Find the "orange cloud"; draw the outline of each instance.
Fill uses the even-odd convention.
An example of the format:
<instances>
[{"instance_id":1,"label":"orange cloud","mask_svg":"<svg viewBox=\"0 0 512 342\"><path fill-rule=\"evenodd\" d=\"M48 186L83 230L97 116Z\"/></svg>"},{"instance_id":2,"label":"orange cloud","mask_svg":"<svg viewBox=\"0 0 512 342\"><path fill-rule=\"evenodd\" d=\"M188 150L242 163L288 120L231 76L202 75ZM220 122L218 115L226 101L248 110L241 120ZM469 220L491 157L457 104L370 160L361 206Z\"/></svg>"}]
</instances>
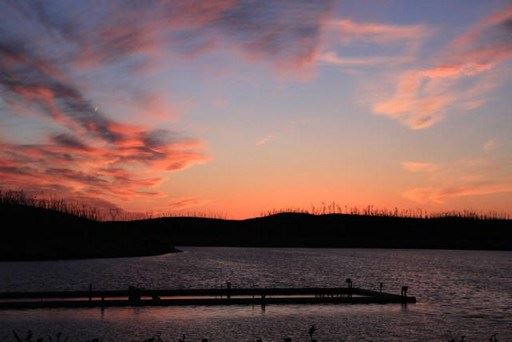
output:
<instances>
[{"instance_id":1,"label":"orange cloud","mask_svg":"<svg viewBox=\"0 0 512 342\"><path fill-rule=\"evenodd\" d=\"M0 154L0 188L25 189L47 193L58 193L59 197L74 198L81 196L94 196L110 202L120 200L125 201L140 197L164 196L161 192L155 189L161 181L164 172L180 170L197 163L205 162L207 158L201 151L201 143L195 139L183 138L164 131L151 131L138 126L117 123L109 126L110 131L115 133L117 138L112 142L97 140L86 135L79 136L67 134L58 134L51 136L46 144L19 145L2 142Z\"/></svg>"},{"instance_id":2,"label":"orange cloud","mask_svg":"<svg viewBox=\"0 0 512 342\"><path fill-rule=\"evenodd\" d=\"M154 129L148 126L126 122L121 119L115 120L98 108L85 94L86 89L68 78L59 70L68 70L64 67L77 61L77 55L65 56L62 61L56 58L44 58L36 54L36 49L29 49L30 42L9 40L4 35L0 39L0 85L2 89L0 96L18 113L18 108L33 108L35 114L52 121L58 128L39 143L21 144L0 141L0 189L24 189L67 198L95 199L107 203L131 200L141 197L159 197L165 195L157 189L166 172L181 170L192 165L208 160L203 151L202 142L198 139L190 138L166 129ZM90 54L88 58L99 67L129 55L147 52L157 40L151 27L137 32L137 18L133 17L135 26L116 27L114 22L104 22L105 26L95 27L91 32L76 32L74 36L62 31L62 39L71 39ZM170 106L157 96L136 94L138 105L142 108L139 115L168 116ZM94 41L96 45L89 45L89 39L99 32L101 37ZM124 13L121 17L123 22L127 18Z\"/></svg>"},{"instance_id":3,"label":"orange cloud","mask_svg":"<svg viewBox=\"0 0 512 342\"><path fill-rule=\"evenodd\" d=\"M434 172L439 170L441 168L437 165L432 163L420 162L406 161L401 164L403 169L410 172L425 172L429 173Z\"/></svg>"},{"instance_id":4,"label":"orange cloud","mask_svg":"<svg viewBox=\"0 0 512 342\"><path fill-rule=\"evenodd\" d=\"M512 192L512 182L508 182L504 183L484 183L466 184L450 187L423 187L411 189L403 193L403 196L408 199L420 203L434 203L441 204L451 198L480 195L486 195L498 193Z\"/></svg>"},{"instance_id":5,"label":"orange cloud","mask_svg":"<svg viewBox=\"0 0 512 342\"><path fill-rule=\"evenodd\" d=\"M496 139L489 139L488 142L487 140L483 146L483 150L485 153L489 153L494 150L501 146L500 145Z\"/></svg>"},{"instance_id":6,"label":"orange cloud","mask_svg":"<svg viewBox=\"0 0 512 342\"><path fill-rule=\"evenodd\" d=\"M424 186L414 186L402 193L403 197L412 201L420 203L424 203L441 204L447 201L462 197L497 194L498 193L507 193L512 192L512 182L510 168L512 164L508 163L499 163L492 159L484 157L472 159L464 159L447 163L443 165L420 162L406 162L402 163L402 167L407 171L420 173L425 175L425 181L430 185Z\"/></svg>"},{"instance_id":7,"label":"orange cloud","mask_svg":"<svg viewBox=\"0 0 512 342\"><path fill-rule=\"evenodd\" d=\"M180 198L175 198L171 200L168 204L170 210L176 211L190 208L195 207L201 206L207 203L207 201L206 200L202 200L194 197L184 197Z\"/></svg>"}]
</instances>

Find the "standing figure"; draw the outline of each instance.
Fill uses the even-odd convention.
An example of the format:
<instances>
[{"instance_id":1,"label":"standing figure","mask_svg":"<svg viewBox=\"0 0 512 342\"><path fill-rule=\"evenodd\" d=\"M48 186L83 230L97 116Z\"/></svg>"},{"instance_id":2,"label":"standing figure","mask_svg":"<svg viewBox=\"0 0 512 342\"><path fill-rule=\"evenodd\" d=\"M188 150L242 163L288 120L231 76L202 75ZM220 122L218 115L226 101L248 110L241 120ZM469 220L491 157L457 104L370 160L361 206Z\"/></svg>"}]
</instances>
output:
<instances>
[{"instance_id":1,"label":"standing figure","mask_svg":"<svg viewBox=\"0 0 512 342\"><path fill-rule=\"evenodd\" d=\"M226 282L227 290L227 298L230 299L231 295L231 282L229 281Z\"/></svg>"},{"instance_id":2,"label":"standing figure","mask_svg":"<svg viewBox=\"0 0 512 342\"><path fill-rule=\"evenodd\" d=\"M311 326L308 331L309 337L310 335L310 340L313 341L314 341L313 337L314 333L318 330L315 326L316 325L311 325Z\"/></svg>"},{"instance_id":3,"label":"standing figure","mask_svg":"<svg viewBox=\"0 0 512 342\"><path fill-rule=\"evenodd\" d=\"M347 278L346 281L348 289L348 297L352 297L352 282L351 278Z\"/></svg>"}]
</instances>

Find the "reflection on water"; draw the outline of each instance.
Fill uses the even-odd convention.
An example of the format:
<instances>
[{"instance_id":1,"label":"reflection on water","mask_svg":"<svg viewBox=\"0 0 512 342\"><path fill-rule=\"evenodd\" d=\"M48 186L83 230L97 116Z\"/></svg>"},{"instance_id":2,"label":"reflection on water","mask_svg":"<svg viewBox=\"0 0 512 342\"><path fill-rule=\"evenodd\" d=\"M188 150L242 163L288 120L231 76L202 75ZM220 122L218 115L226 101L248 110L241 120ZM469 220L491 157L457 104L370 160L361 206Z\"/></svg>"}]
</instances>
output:
<instances>
[{"instance_id":1,"label":"reflection on water","mask_svg":"<svg viewBox=\"0 0 512 342\"><path fill-rule=\"evenodd\" d=\"M385 291L399 293L401 285L408 285L410 295L416 296L419 303L405 307L398 305L351 305L267 306L264 313L259 306L138 308L86 309L63 309L20 311L5 311L0 313L0 341L11 338L11 329L31 329L42 334L61 331L77 340L100 337L106 340L141 340L157 333L165 339L175 340L183 334L191 341L209 338L214 341L255 341L258 336L268 341L278 341L287 335L299 341L307 340L308 325L315 324L319 329L316 335L319 341L360 340L448 340L450 335L466 335L466 340L488 340L492 333L497 333L500 341L512 341L512 252L345 249L271 249L249 248L199 248L185 247L185 252L154 257L47 262L12 262L0 263L0 290L87 289L91 282L96 289L120 289L133 285L152 288L220 287L228 279L236 286L343 286L346 278L352 278L355 286L376 289L382 280Z\"/></svg>"}]
</instances>

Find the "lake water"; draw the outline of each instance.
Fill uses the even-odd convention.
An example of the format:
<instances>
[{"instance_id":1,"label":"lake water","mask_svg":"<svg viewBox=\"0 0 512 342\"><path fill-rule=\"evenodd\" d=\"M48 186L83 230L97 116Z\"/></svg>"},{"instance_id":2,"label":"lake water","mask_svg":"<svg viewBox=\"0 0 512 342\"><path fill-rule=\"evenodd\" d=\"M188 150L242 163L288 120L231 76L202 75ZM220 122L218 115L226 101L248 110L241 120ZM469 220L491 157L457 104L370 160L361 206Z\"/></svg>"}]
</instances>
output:
<instances>
[{"instance_id":1,"label":"lake water","mask_svg":"<svg viewBox=\"0 0 512 342\"><path fill-rule=\"evenodd\" d=\"M95 289L124 289L131 285L149 288L178 288L219 287L229 279L234 287L269 286L344 286L344 280L349 276L357 287L377 289L379 282L383 282L385 291L399 293L402 285L409 285L409 294L417 297L418 303L405 306L395 304L383 305L341 305L267 306L263 312L259 306L138 308L86 309L54 309L14 311L0 311L0 341L12 341L12 328L23 333L30 329L40 336L61 332L73 341L86 341L96 337L106 341L139 341L157 334L165 340L175 341L185 333L187 341L200 341L202 337L214 341L254 341L258 338L268 341L282 341L287 335L295 341L308 341L307 330L312 323L319 329L315 335L318 341L449 341L451 337L466 336L466 341L488 341L490 336L496 332L499 341L512 341L512 252L476 251L345 249L290 249L181 247L184 252L152 257L40 262L0 262L0 291L52 289L56 290L87 289L91 282Z\"/></svg>"}]
</instances>

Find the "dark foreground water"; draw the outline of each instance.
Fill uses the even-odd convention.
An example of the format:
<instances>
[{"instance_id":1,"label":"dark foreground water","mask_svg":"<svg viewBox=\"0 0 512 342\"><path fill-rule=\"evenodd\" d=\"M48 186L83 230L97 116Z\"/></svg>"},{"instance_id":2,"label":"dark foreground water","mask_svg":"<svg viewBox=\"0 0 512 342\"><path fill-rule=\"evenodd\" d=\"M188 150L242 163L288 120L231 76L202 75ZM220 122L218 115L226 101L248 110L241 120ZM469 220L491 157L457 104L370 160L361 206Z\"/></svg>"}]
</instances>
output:
<instances>
[{"instance_id":1,"label":"dark foreground water","mask_svg":"<svg viewBox=\"0 0 512 342\"><path fill-rule=\"evenodd\" d=\"M227 280L240 287L261 286L342 286L347 277L353 278L354 286L377 289L379 282L384 282L386 291L399 293L401 285L409 285L409 294L417 296L418 303L404 307L400 305L349 305L267 306L264 312L259 306L155 308L83 309L55 309L16 311L0 311L0 341L13 341L11 330L25 331L30 329L40 336L62 332L73 340L84 341L97 337L105 341L140 341L159 333L164 340L175 341L185 333L187 341L198 341L202 338L208 338L212 341L255 341L257 337L267 341L282 341L287 335L295 341L308 341L307 330L312 323L319 329L315 336L320 341L448 341L453 337L467 336L465 341L489 341L490 336L496 332L499 341L512 341L512 252L411 250L338 249L184 248L182 253L151 257L44 262L0 262L0 291L53 289L58 290L87 289L91 282L96 289L121 289L133 285L150 288L219 287Z\"/></svg>"}]
</instances>

